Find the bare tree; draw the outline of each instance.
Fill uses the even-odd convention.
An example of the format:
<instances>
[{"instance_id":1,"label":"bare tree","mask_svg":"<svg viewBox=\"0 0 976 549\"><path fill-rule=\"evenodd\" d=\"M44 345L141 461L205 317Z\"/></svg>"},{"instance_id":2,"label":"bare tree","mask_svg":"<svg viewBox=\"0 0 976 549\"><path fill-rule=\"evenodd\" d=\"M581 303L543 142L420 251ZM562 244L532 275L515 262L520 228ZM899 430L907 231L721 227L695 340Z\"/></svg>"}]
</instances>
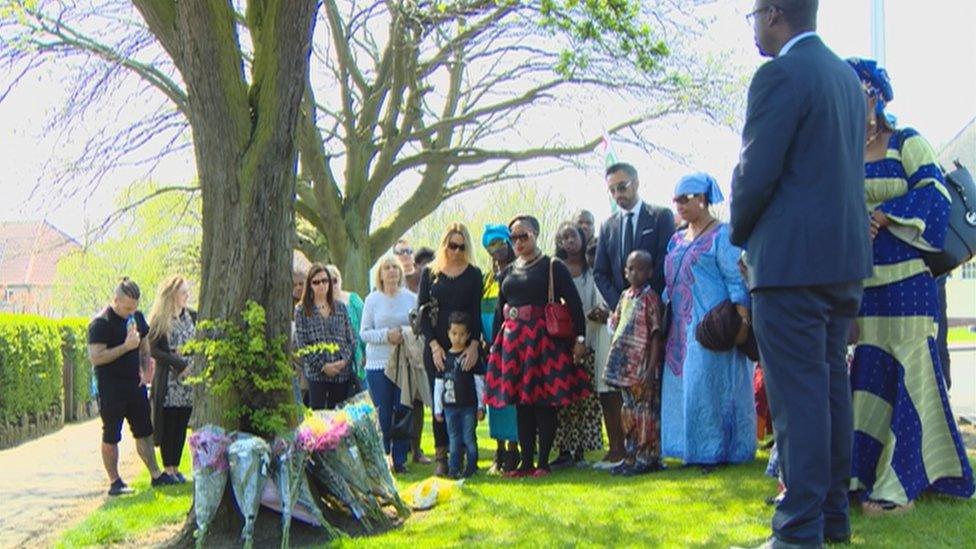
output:
<instances>
[{"instance_id":1,"label":"bare tree","mask_svg":"<svg viewBox=\"0 0 976 549\"><path fill-rule=\"evenodd\" d=\"M413 225L449 198L489 184L525 179L554 170L598 145L604 130L650 150L657 146L641 132L651 123L676 114L694 112L722 120L727 114L724 88L731 80L718 64L692 56L682 47L703 28L687 6L702 3L667 0L607 2L464 0L445 2L406 0L322 0L311 68L305 80L300 120L293 136L301 156L295 210L304 223L295 244L310 258L338 263L352 288L365 290L368 267ZM186 81L165 45L123 0L73 2L40 0L20 3L18 15L5 17L0 31L6 36L0 55L10 77L8 87L45 61L70 62L75 69L70 100L53 119L52 128L67 134L107 95L133 76L141 82L132 99L149 105L148 118L111 125L91 138L80 159L59 172L61 184L83 171L87 185L55 185L62 199L93 188L112 165L133 161L134 152L152 151L139 159L151 168L160 156L187 146L186 130L190 114ZM239 1L233 19L241 37L240 62L251 67L254 36ZM596 119L598 104L630 105L631 111L618 119ZM561 121L574 109L582 115L577 126ZM525 127L553 129L550 135L540 140L541 131L525 132ZM377 208L397 198L393 208Z\"/></svg>"}]
</instances>

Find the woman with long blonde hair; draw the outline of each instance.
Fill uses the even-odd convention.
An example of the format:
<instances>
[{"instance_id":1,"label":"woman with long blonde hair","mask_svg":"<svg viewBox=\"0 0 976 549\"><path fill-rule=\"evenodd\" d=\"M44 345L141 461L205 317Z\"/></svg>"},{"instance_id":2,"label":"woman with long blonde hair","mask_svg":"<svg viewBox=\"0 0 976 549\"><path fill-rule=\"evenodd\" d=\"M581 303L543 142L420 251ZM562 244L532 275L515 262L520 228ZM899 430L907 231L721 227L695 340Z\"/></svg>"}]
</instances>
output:
<instances>
[{"instance_id":1,"label":"woman with long blonde hair","mask_svg":"<svg viewBox=\"0 0 976 549\"><path fill-rule=\"evenodd\" d=\"M451 346L448 335L450 314L458 310L465 313L473 320L468 332L473 336L464 354L464 370L470 370L478 363L482 330L481 311L481 300L483 292L483 279L481 271L472 263L473 245L468 229L462 224L457 222L447 225L434 259L422 272L417 305L425 311L421 318L421 325L426 344L424 360L432 395L436 373L445 367L446 350ZM448 434L444 423L433 421L436 455L435 474L442 476L448 473Z\"/></svg>"},{"instance_id":2,"label":"woman with long blonde hair","mask_svg":"<svg viewBox=\"0 0 976 549\"><path fill-rule=\"evenodd\" d=\"M159 287L148 319L150 327L149 333L150 349L156 365L152 386L152 405L155 445L160 446L165 471L180 482L186 481L179 468L193 403L192 388L185 384L185 380L192 372L192 359L181 355L182 346L196 335L195 326L196 314L186 307L190 292L186 278L179 276L173 276L163 281Z\"/></svg>"}]
</instances>

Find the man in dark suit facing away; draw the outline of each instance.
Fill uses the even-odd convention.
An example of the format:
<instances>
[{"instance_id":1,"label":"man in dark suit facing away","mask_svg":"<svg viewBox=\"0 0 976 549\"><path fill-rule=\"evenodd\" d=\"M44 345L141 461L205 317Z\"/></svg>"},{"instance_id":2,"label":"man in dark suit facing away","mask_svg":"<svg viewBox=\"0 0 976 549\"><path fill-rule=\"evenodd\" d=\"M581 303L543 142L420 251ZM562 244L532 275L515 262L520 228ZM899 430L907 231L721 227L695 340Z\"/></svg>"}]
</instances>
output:
<instances>
[{"instance_id":1,"label":"man in dark suit facing away","mask_svg":"<svg viewBox=\"0 0 976 549\"><path fill-rule=\"evenodd\" d=\"M865 98L855 73L816 36L817 0L757 0L749 16L761 55L774 58L758 69L750 85L740 161L733 175L731 209L732 243L744 247L753 299L753 323L761 354L776 439L787 490L772 519L773 534L766 547L818 547L826 542L843 542L850 539L847 493L851 468L852 426L851 397L846 359L846 338L862 296L862 280L872 275L872 264L864 190Z\"/></svg>"},{"instance_id":2,"label":"man in dark suit facing away","mask_svg":"<svg viewBox=\"0 0 976 549\"><path fill-rule=\"evenodd\" d=\"M618 163L606 168L606 180L608 191L619 208L600 228L594 270L594 276L597 287L611 310L615 309L620 296L627 286L624 276L624 266L628 255L636 249L647 251L653 259L654 271L651 281L652 288L660 295L664 289L664 262L668 243L675 229L674 217L670 209L646 204L639 196L639 181L636 169L628 163Z\"/></svg>"}]
</instances>

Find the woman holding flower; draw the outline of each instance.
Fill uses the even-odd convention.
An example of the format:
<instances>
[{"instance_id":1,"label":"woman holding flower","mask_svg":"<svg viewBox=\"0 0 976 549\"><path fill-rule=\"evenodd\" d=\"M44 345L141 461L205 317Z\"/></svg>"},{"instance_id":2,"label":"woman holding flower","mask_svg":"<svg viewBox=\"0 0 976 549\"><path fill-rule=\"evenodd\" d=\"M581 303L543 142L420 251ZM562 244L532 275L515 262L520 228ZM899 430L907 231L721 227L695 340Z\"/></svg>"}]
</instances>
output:
<instances>
[{"instance_id":1,"label":"woman holding flower","mask_svg":"<svg viewBox=\"0 0 976 549\"><path fill-rule=\"evenodd\" d=\"M296 352L301 358L303 372L309 384L309 406L313 409L333 409L347 397L356 342L347 307L335 298L334 282L328 270L322 264L316 263L309 268L301 300L295 311L295 334Z\"/></svg>"}]
</instances>

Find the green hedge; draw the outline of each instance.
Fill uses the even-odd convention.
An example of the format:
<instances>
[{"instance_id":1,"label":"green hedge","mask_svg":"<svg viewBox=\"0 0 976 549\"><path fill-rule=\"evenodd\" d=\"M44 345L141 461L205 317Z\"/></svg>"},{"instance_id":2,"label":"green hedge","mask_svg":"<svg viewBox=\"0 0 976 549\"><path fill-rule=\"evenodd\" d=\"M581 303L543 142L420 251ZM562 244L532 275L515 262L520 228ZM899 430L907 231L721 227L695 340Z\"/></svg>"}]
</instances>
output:
<instances>
[{"instance_id":1,"label":"green hedge","mask_svg":"<svg viewBox=\"0 0 976 549\"><path fill-rule=\"evenodd\" d=\"M63 383L62 378L63 366L61 330L57 321L33 315L0 314L0 423L17 421L25 415L44 413L62 404Z\"/></svg>"},{"instance_id":2,"label":"green hedge","mask_svg":"<svg viewBox=\"0 0 976 549\"><path fill-rule=\"evenodd\" d=\"M87 340L87 328L89 320L82 318L72 318L59 321L59 325L63 344L64 368L71 368L72 386L72 397L69 401L66 394L65 401L72 403L74 409L65 411L65 420L70 421L82 419L80 411L84 409L86 404L92 400L91 390L93 373L93 369L88 357Z\"/></svg>"}]
</instances>

